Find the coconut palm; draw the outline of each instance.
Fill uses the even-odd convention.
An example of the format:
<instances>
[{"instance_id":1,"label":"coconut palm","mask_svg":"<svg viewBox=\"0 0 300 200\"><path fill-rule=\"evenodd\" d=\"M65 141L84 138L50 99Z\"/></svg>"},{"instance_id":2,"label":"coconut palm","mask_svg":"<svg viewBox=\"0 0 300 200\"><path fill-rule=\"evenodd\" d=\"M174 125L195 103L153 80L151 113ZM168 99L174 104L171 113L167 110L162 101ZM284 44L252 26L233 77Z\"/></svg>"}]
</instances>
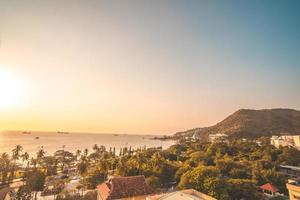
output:
<instances>
[{"instance_id":1,"label":"coconut palm","mask_svg":"<svg viewBox=\"0 0 300 200\"><path fill-rule=\"evenodd\" d=\"M95 153L99 153L100 149L98 145L96 144L94 144L93 149Z\"/></svg>"},{"instance_id":2,"label":"coconut palm","mask_svg":"<svg viewBox=\"0 0 300 200\"><path fill-rule=\"evenodd\" d=\"M28 169L29 163L29 154L26 152L21 155L21 156L23 163L23 167L25 163L26 161L26 166Z\"/></svg>"},{"instance_id":3,"label":"coconut palm","mask_svg":"<svg viewBox=\"0 0 300 200\"><path fill-rule=\"evenodd\" d=\"M0 157L0 167L1 177L1 181L2 183L6 183L8 179L9 171L10 173L11 162L8 154L6 153L2 153Z\"/></svg>"},{"instance_id":4,"label":"coconut palm","mask_svg":"<svg viewBox=\"0 0 300 200\"><path fill-rule=\"evenodd\" d=\"M12 159L16 161L19 160L19 159L21 155L21 153L23 149L24 148L20 145L16 145L14 149L12 151Z\"/></svg>"},{"instance_id":5,"label":"coconut palm","mask_svg":"<svg viewBox=\"0 0 300 200\"><path fill-rule=\"evenodd\" d=\"M21 151L22 153L23 147L20 145L16 145L14 149L12 151L12 158L13 162L10 168L10 180L14 179L15 175L15 173L17 166L17 159L18 161L21 155Z\"/></svg>"},{"instance_id":6,"label":"coconut palm","mask_svg":"<svg viewBox=\"0 0 300 200\"><path fill-rule=\"evenodd\" d=\"M79 160L80 157L82 152L80 152L82 151L78 149L76 152L76 160Z\"/></svg>"},{"instance_id":7,"label":"coconut palm","mask_svg":"<svg viewBox=\"0 0 300 200\"><path fill-rule=\"evenodd\" d=\"M45 156L46 152L44 151L43 146L38 150L37 155L37 159L41 159Z\"/></svg>"},{"instance_id":8,"label":"coconut palm","mask_svg":"<svg viewBox=\"0 0 300 200\"><path fill-rule=\"evenodd\" d=\"M76 168L77 168L78 173L82 176L83 180L83 185L86 185L86 177L88 173L89 164L89 160L88 160L87 156L82 156L79 163L78 163ZM82 193L84 188L85 187L82 187Z\"/></svg>"},{"instance_id":9,"label":"coconut palm","mask_svg":"<svg viewBox=\"0 0 300 200\"><path fill-rule=\"evenodd\" d=\"M84 155L87 156L88 154L88 149L86 149L88 148L84 149Z\"/></svg>"},{"instance_id":10,"label":"coconut palm","mask_svg":"<svg viewBox=\"0 0 300 200\"><path fill-rule=\"evenodd\" d=\"M41 167L42 163L42 160L44 157L46 153L43 148L43 146L41 146L37 153L37 162Z\"/></svg>"},{"instance_id":11,"label":"coconut palm","mask_svg":"<svg viewBox=\"0 0 300 200\"><path fill-rule=\"evenodd\" d=\"M145 162L145 157L146 156L142 155L142 153L138 153L134 156L134 160L137 166L139 173L139 175L142 175L142 167Z\"/></svg>"},{"instance_id":12,"label":"coconut palm","mask_svg":"<svg viewBox=\"0 0 300 200\"><path fill-rule=\"evenodd\" d=\"M32 157L30 160L30 165L34 166L32 167L35 168L36 168L38 163L37 159L36 159Z\"/></svg>"}]
</instances>

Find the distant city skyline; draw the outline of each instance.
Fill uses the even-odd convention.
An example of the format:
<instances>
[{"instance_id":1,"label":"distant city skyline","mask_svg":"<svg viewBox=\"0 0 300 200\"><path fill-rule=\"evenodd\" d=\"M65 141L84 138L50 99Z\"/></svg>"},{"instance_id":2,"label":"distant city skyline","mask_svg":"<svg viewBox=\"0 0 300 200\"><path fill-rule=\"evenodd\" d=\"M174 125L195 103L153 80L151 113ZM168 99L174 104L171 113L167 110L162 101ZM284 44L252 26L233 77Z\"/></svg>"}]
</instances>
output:
<instances>
[{"instance_id":1,"label":"distant city skyline","mask_svg":"<svg viewBox=\"0 0 300 200\"><path fill-rule=\"evenodd\" d=\"M239 109L290 108L300 110L300 11L300 2L296 0L278 1L267 0L235 1L181 1L177 0L153 1L128 0L84 1L61 1L1 0L0 8L0 130L33 130L102 133L169 134L188 129L213 125Z\"/></svg>"}]
</instances>

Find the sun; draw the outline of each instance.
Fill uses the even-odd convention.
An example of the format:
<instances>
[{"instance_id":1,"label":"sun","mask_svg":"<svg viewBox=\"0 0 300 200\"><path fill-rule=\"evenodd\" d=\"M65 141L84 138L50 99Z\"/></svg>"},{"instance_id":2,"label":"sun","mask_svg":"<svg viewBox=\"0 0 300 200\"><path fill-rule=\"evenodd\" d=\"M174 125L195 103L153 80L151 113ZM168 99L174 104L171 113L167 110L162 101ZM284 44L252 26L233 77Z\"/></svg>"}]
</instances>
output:
<instances>
[{"instance_id":1,"label":"sun","mask_svg":"<svg viewBox=\"0 0 300 200\"><path fill-rule=\"evenodd\" d=\"M4 109L10 109L15 107L18 106L21 101L21 92L22 92L21 88L21 84L20 80L10 71L3 68L5 67L0 66L0 111Z\"/></svg>"}]
</instances>

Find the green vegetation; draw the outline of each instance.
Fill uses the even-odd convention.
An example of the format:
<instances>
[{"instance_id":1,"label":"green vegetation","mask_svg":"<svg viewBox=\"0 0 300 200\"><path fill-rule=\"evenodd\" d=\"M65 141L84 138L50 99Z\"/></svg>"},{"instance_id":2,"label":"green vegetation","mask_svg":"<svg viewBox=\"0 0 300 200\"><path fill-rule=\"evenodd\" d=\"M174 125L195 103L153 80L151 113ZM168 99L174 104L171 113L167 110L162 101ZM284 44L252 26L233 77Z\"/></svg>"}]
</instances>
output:
<instances>
[{"instance_id":1,"label":"green vegetation","mask_svg":"<svg viewBox=\"0 0 300 200\"><path fill-rule=\"evenodd\" d=\"M53 156L46 156L43 149L38 150L36 157L29 159L26 153L22 154L22 147L18 146L12 151L12 157L5 153L0 155L0 182L9 183L16 175L16 170L24 170L25 185L18 190L18 199L30 199L35 198L38 191L43 191L43 195L54 195L58 199L93 199L95 194L84 195L85 189L93 189L99 184L103 182L111 175L129 176L138 175L144 175L149 185L157 191L165 191L171 187L178 187L179 189L192 188L221 200L250 199L262 199L262 194L257 187L269 182L278 187L281 192L286 194L285 184L287 180L278 172L278 165L284 164L300 166L300 153L297 149L285 147L278 150L269 144L268 138L259 138L259 146L255 140L232 140L228 142L213 143L183 140L167 149L155 148L140 148L135 150L130 148L122 148L117 156L115 149L111 148L107 151L104 146L94 146L93 151L89 153L87 149L83 151L78 150L75 154L62 150L57 151ZM75 196L63 188L70 180L69 176L77 176L80 175L80 184L76 187L77 191ZM64 176L57 176L57 174L64 174Z\"/></svg>"},{"instance_id":2,"label":"green vegetation","mask_svg":"<svg viewBox=\"0 0 300 200\"><path fill-rule=\"evenodd\" d=\"M291 135L300 133L300 111L296 110L288 109L266 109L258 110L242 109L237 111L220 122L213 126L202 128L191 129L183 132L179 132L174 135L174 139L183 138L186 136L191 136L195 134L202 138L202 140L207 139L209 134L223 133L228 135L233 138L257 138L261 136L265 136L280 135L285 133L289 133Z\"/></svg>"}]
</instances>

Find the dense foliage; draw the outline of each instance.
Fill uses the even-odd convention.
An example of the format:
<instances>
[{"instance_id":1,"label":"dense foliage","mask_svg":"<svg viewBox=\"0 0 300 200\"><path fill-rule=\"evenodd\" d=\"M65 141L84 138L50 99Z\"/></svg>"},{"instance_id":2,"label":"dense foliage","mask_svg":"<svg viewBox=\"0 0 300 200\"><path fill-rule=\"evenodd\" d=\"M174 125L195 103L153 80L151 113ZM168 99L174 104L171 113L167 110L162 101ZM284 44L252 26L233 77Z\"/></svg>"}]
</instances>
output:
<instances>
[{"instance_id":1,"label":"dense foliage","mask_svg":"<svg viewBox=\"0 0 300 200\"><path fill-rule=\"evenodd\" d=\"M285 147L277 149L269 144L268 138L261 138L257 140L243 140L221 141L214 143L186 140L180 142L165 150L158 148L142 148L136 149L126 148L120 149L118 156L114 148L106 150L104 146L94 146L92 152L78 150L75 154L62 150L57 151L53 156L46 156L44 150L40 149L36 157L30 159L27 153L22 154L22 147L18 146L13 150L11 158L7 153L0 154L0 181L7 184L18 175L17 171L22 169L26 172L23 176L25 184L17 193L18 199L30 199L35 198L38 191L42 191L46 195L55 195L56 199L93 199L95 194L84 195L83 191L87 189L93 189L99 184L103 182L111 175L129 176L138 175L144 175L148 184L158 192L167 190L173 187L181 189L192 188L221 200L250 199L262 199L262 194L257 187L268 182L278 187L283 194L287 192L285 188L286 178L280 174L278 168L280 164L300 166L300 153L297 149ZM77 169L75 173L81 177L80 184L75 188L79 191L74 195L63 189L65 185L70 179L62 177L57 178L57 172L64 173L72 168Z\"/></svg>"}]
</instances>

